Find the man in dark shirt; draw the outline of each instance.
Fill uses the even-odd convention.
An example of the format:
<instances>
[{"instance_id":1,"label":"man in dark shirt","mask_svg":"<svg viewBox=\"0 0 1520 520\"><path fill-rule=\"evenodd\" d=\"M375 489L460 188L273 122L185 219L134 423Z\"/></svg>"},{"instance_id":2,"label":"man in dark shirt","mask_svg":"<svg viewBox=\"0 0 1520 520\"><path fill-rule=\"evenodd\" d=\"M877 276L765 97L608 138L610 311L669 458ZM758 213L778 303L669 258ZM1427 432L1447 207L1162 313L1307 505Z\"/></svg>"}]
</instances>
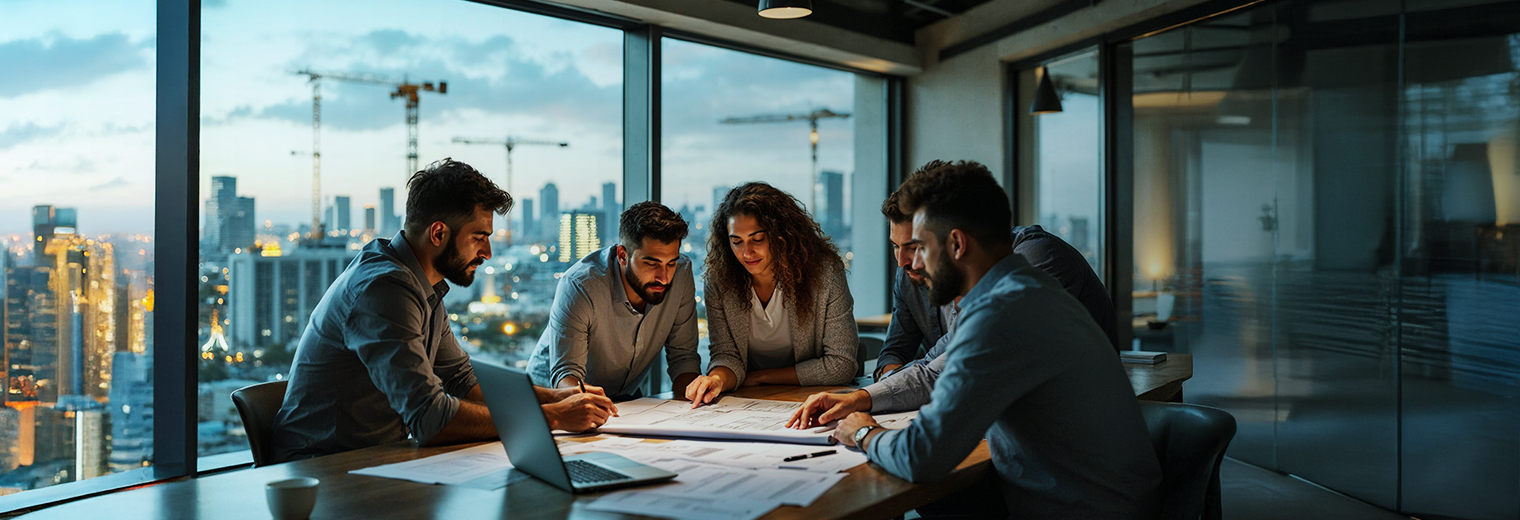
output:
<instances>
[{"instance_id":1,"label":"man in dark shirt","mask_svg":"<svg viewBox=\"0 0 1520 520\"><path fill-rule=\"evenodd\" d=\"M317 306L296 350L284 403L276 417L274 439L276 458L283 461L334 453L413 438L422 445L493 439L497 435L468 358L451 332L442 300L449 288L445 280L461 286L471 285L476 268L492 255L489 241L493 228L493 214L505 214L512 206L511 196L468 165L445 158L409 179L405 226L394 238L372 240L329 288ZM616 409L597 387L587 387L588 394L575 389L535 389L547 418L555 429L582 431L601 425Z\"/></svg>"},{"instance_id":2,"label":"man in dark shirt","mask_svg":"<svg viewBox=\"0 0 1520 520\"><path fill-rule=\"evenodd\" d=\"M956 305L936 306L928 303L927 289L922 275L910 268L915 248L906 245L911 239L911 216L903 213L898 206L899 195L894 192L883 204L881 210L889 222L889 237L899 269L896 274L893 291L893 315L878 361L875 377L879 382L900 367L921 357L924 362L930 361L940 353L954 328ZM1011 234L1015 253L1022 255L1030 263L1058 280L1064 290L1078 300L1103 331L1115 349L1119 350L1115 309L1105 287L1080 252L1056 236L1036 225L1012 227ZM924 171L945 164L940 161L931 161L918 171Z\"/></svg>"}]
</instances>

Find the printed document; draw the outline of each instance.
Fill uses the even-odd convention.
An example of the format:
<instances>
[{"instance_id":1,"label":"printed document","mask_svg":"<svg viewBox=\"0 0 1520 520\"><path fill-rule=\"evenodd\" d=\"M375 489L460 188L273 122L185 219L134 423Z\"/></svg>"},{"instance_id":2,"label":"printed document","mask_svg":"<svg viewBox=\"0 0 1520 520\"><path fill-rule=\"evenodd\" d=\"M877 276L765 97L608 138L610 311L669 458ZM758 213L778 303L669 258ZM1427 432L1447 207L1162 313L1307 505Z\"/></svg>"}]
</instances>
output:
<instances>
[{"instance_id":1,"label":"printed document","mask_svg":"<svg viewBox=\"0 0 1520 520\"><path fill-rule=\"evenodd\" d=\"M525 473L515 471L501 443L494 442L437 455L425 458L350 471L354 474L413 481L428 484L464 485L486 489L496 489L527 478Z\"/></svg>"}]
</instances>

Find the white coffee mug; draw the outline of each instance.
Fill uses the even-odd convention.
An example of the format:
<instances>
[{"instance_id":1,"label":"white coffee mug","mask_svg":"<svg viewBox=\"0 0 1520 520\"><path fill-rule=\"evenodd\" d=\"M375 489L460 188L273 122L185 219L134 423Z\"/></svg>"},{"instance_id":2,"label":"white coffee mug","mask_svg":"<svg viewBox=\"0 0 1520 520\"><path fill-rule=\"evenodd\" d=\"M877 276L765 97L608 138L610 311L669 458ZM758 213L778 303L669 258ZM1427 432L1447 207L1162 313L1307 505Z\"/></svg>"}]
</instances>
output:
<instances>
[{"instance_id":1,"label":"white coffee mug","mask_svg":"<svg viewBox=\"0 0 1520 520\"><path fill-rule=\"evenodd\" d=\"M266 483L266 498L271 513L275 520L306 520L310 515L316 502L319 480L315 478L293 478Z\"/></svg>"}]
</instances>

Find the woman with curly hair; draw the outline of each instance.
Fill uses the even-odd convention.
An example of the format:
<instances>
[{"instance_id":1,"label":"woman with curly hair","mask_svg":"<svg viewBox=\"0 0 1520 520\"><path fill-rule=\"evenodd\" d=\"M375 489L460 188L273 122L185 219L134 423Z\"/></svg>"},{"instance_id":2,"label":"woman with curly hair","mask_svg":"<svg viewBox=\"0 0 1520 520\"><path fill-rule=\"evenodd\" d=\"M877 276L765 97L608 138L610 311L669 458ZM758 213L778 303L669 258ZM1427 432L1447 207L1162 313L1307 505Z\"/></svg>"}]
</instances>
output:
<instances>
[{"instance_id":1,"label":"woman with curly hair","mask_svg":"<svg viewBox=\"0 0 1520 520\"><path fill-rule=\"evenodd\" d=\"M707 375L698 377L686 386L685 394L695 407L737 387L760 384L813 385L838 385L850 383L857 370L858 333L853 316L853 301L838 250L794 197L763 182L751 182L731 190L713 213L706 265L705 300L709 330L711 359Z\"/></svg>"}]
</instances>

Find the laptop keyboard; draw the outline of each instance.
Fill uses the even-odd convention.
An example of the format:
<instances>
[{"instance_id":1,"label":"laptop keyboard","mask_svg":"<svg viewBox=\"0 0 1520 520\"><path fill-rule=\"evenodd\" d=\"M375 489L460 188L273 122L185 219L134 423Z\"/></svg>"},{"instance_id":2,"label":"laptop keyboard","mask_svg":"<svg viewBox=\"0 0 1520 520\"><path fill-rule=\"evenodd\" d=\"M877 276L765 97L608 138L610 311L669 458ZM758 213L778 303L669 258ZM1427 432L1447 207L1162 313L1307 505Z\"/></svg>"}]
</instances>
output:
<instances>
[{"instance_id":1,"label":"laptop keyboard","mask_svg":"<svg viewBox=\"0 0 1520 520\"><path fill-rule=\"evenodd\" d=\"M566 468L572 482L585 484L632 479L628 475L607 469L595 464L580 460L565 461Z\"/></svg>"}]
</instances>

